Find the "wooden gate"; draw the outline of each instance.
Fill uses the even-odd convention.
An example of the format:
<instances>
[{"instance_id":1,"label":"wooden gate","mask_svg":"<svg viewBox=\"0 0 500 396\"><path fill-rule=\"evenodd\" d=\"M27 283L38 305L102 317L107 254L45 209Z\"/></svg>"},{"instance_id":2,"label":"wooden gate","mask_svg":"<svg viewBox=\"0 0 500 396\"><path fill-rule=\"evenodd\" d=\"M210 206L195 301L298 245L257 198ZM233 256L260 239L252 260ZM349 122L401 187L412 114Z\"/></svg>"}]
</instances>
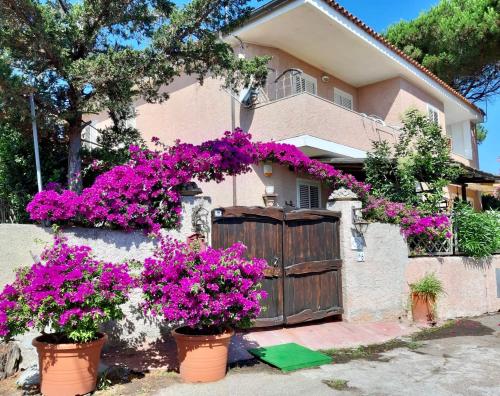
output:
<instances>
[{"instance_id":1,"label":"wooden gate","mask_svg":"<svg viewBox=\"0 0 500 396\"><path fill-rule=\"evenodd\" d=\"M263 289L267 291L268 297L263 303L265 309L254 325L260 327L299 323L342 313L341 267L339 237L339 213L323 210L296 210L288 212L276 208L242 207L216 208L212 213L212 246L216 248L227 247L236 242L242 242L248 247L247 256L265 258L270 266L266 271Z\"/></svg>"}]
</instances>

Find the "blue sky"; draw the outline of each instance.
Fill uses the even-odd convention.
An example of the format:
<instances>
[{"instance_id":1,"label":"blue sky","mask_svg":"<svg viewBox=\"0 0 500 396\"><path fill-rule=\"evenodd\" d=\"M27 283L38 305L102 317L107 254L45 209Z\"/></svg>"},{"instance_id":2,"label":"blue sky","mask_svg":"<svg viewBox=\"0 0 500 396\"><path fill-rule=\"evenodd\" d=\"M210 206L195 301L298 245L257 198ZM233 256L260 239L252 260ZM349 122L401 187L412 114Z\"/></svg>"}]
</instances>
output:
<instances>
[{"instance_id":1,"label":"blue sky","mask_svg":"<svg viewBox=\"0 0 500 396\"><path fill-rule=\"evenodd\" d=\"M416 17L420 12L426 10L439 2L435 0L338 0L339 3L378 32L382 32L389 25L402 19L410 20ZM486 140L479 146L480 168L485 171L498 174L500 167L498 160L500 156L500 97L497 97L495 101L491 101L487 104L483 103L478 104L483 110L487 110L487 118L485 124L489 132ZM256 1L252 3L258 7L267 1Z\"/></svg>"}]
</instances>

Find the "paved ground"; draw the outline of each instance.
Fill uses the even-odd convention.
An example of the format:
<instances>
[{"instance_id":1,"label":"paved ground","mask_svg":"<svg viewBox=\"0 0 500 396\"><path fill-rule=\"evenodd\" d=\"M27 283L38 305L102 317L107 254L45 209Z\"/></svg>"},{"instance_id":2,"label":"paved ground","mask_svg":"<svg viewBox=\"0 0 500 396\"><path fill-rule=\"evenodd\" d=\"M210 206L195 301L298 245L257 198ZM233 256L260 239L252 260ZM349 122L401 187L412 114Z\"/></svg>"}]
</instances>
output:
<instances>
[{"instance_id":1,"label":"paved ground","mask_svg":"<svg viewBox=\"0 0 500 396\"><path fill-rule=\"evenodd\" d=\"M468 320L460 320L437 331L426 330L405 343L399 342L386 344L382 347L363 348L332 352L339 362L317 368L285 374L262 363L253 362L243 367L233 367L224 380L216 383L194 385L181 383L177 374L161 370L153 370L142 378L133 378L127 383L117 384L96 393L96 396L129 395L182 396L186 395L243 396L289 395L294 396L351 395L416 395L420 396L475 395L500 395L500 313ZM0 383L0 394L13 395L22 393L13 393Z\"/></svg>"},{"instance_id":2,"label":"paved ground","mask_svg":"<svg viewBox=\"0 0 500 396\"><path fill-rule=\"evenodd\" d=\"M230 363L253 358L246 349L262 346L266 346L294 342L315 350L335 348L342 348L383 342L415 332L418 328L413 323L394 321L367 323L348 323L333 319L321 323L303 324L291 327L270 330L266 329L239 332L233 337L230 350L229 359ZM127 346L109 348L104 352L103 361L110 366L118 364L126 366L134 370L143 372L152 369L175 369L177 365L176 347L173 339L167 335L164 339L142 347L140 354L135 346L131 347Z\"/></svg>"}]
</instances>

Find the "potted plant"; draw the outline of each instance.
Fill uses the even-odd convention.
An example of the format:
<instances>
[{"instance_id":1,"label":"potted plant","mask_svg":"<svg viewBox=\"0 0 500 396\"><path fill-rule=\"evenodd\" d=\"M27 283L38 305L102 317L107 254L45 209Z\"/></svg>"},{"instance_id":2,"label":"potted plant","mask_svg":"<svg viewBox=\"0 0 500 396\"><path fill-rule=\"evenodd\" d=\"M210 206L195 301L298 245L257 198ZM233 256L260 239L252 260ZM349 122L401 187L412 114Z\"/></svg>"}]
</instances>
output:
<instances>
[{"instance_id":1,"label":"potted plant","mask_svg":"<svg viewBox=\"0 0 500 396\"><path fill-rule=\"evenodd\" d=\"M90 246L69 246L63 237L56 233L53 245L43 251L40 261L31 266L18 270L15 281L5 287L0 295L0 336L7 339L26 332L31 328L39 330L42 334L32 341L39 355L39 363L41 394L48 396L70 396L86 394L93 391L96 387L97 373L101 350L107 338L105 334L99 332L99 326L105 322L121 318L122 314L120 307L127 299L129 291L134 283L125 264L118 265L99 261L92 256Z\"/></svg>"},{"instance_id":2,"label":"potted plant","mask_svg":"<svg viewBox=\"0 0 500 396\"><path fill-rule=\"evenodd\" d=\"M444 289L441 281L436 276L433 272L426 275L415 283L408 285L410 286L412 303L412 316L414 321L419 322L435 322L435 304L438 296L444 293Z\"/></svg>"},{"instance_id":3,"label":"potted plant","mask_svg":"<svg viewBox=\"0 0 500 396\"><path fill-rule=\"evenodd\" d=\"M162 238L158 248L153 256L146 259L141 277L144 299L144 310L154 316L159 315L176 327L172 333L177 345L180 376L187 382L209 382L222 379L226 373L229 343L236 327L248 327L260 312L260 300L266 296L264 291L260 290L260 283L263 278L266 260L258 259L247 260L244 256L246 247L239 242L227 249L214 249L210 247L197 249L187 244L167 238Z\"/></svg>"}]
</instances>

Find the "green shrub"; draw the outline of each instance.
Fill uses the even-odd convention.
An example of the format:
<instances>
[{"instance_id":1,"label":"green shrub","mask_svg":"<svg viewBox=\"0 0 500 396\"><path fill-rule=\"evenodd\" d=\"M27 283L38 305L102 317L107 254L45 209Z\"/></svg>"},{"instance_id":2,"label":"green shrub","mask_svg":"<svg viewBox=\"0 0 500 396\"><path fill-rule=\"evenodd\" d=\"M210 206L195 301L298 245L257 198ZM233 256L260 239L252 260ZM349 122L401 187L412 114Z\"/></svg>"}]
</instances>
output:
<instances>
[{"instance_id":1,"label":"green shrub","mask_svg":"<svg viewBox=\"0 0 500 396\"><path fill-rule=\"evenodd\" d=\"M471 206L463 203L460 203L455 206L454 219L458 242L458 250L468 256L480 258L490 256L500 250L500 211L492 210L481 212L475 212Z\"/></svg>"},{"instance_id":2,"label":"green shrub","mask_svg":"<svg viewBox=\"0 0 500 396\"><path fill-rule=\"evenodd\" d=\"M484 210L500 210L500 196L498 197L497 197L493 195L483 195L482 194L481 199L482 206Z\"/></svg>"},{"instance_id":3,"label":"green shrub","mask_svg":"<svg viewBox=\"0 0 500 396\"><path fill-rule=\"evenodd\" d=\"M444 290L442 282L438 279L434 273L430 273L425 275L425 276L415 283L410 284L410 289L413 294L416 294L423 298L435 300L439 295L444 294Z\"/></svg>"}]
</instances>

